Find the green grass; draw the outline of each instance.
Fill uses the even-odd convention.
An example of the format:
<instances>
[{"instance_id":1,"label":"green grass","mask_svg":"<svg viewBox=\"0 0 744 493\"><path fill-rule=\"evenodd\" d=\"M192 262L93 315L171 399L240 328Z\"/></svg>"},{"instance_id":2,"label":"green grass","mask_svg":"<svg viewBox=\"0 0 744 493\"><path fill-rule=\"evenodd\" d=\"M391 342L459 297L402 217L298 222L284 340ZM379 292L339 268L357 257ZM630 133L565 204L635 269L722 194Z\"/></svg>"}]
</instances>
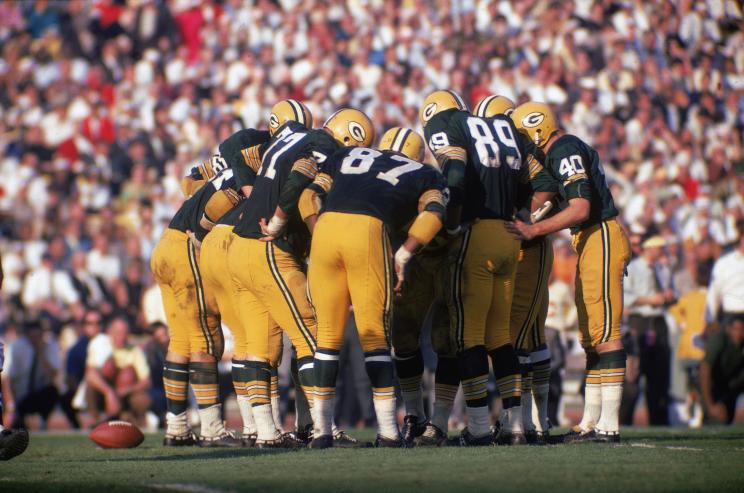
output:
<instances>
[{"instance_id":1,"label":"green grass","mask_svg":"<svg viewBox=\"0 0 744 493\"><path fill-rule=\"evenodd\" d=\"M461 491L546 491L550 493L587 491L622 492L744 491L744 426L707 428L700 430L674 429L625 429L621 445L582 444L538 447L456 448L393 450L261 451L249 449L232 450L166 449L160 445L161 435L149 435L139 448L130 450L101 450L84 436L32 436L30 446L24 455L0 464L0 492L118 492L135 491L208 493L242 491L296 491L309 492L374 491L380 493L415 490L419 493ZM372 439L372 431L354 432L359 438Z\"/></svg>"}]
</instances>

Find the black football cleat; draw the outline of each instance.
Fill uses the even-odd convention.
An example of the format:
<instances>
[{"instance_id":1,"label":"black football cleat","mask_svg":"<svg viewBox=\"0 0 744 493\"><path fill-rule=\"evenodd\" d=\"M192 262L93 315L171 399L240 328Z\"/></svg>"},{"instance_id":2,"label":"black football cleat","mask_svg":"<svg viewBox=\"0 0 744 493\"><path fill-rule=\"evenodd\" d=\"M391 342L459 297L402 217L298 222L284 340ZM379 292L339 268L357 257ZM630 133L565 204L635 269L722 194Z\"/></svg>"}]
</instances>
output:
<instances>
[{"instance_id":1,"label":"black football cleat","mask_svg":"<svg viewBox=\"0 0 744 493\"><path fill-rule=\"evenodd\" d=\"M550 443L550 434L548 431L544 432L538 431L533 429L525 431L524 435L526 439L526 443L529 445L546 445Z\"/></svg>"},{"instance_id":2,"label":"black football cleat","mask_svg":"<svg viewBox=\"0 0 744 493\"><path fill-rule=\"evenodd\" d=\"M613 443L615 444L621 441L619 432L604 432L599 430L595 430L595 437L596 435L595 441L599 443Z\"/></svg>"},{"instance_id":3,"label":"black football cleat","mask_svg":"<svg viewBox=\"0 0 744 493\"><path fill-rule=\"evenodd\" d=\"M213 437L209 437L199 436L196 441L196 442L199 447L210 448L232 448L243 447L243 440L235 436L233 432L229 431L225 431L223 434Z\"/></svg>"},{"instance_id":4,"label":"black football cleat","mask_svg":"<svg viewBox=\"0 0 744 493\"><path fill-rule=\"evenodd\" d=\"M402 437L407 446L409 447L413 446L414 439L422 435L426 429L427 421L419 422L418 417L413 415L406 415L404 418L404 423L402 431Z\"/></svg>"},{"instance_id":5,"label":"black football cleat","mask_svg":"<svg viewBox=\"0 0 744 493\"><path fill-rule=\"evenodd\" d=\"M316 437L309 443L308 448L313 449L325 449L334 447L334 440L333 436L329 435L321 435Z\"/></svg>"},{"instance_id":6,"label":"black football cleat","mask_svg":"<svg viewBox=\"0 0 744 493\"><path fill-rule=\"evenodd\" d=\"M568 432L563 436L563 443L569 444L584 443L593 443L597 441L597 437L594 429L585 431L577 427L574 427Z\"/></svg>"},{"instance_id":7,"label":"black football cleat","mask_svg":"<svg viewBox=\"0 0 744 493\"><path fill-rule=\"evenodd\" d=\"M405 448L406 444L403 439L399 436L396 438L388 438L378 434L374 444L375 448Z\"/></svg>"},{"instance_id":8,"label":"black football cleat","mask_svg":"<svg viewBox=\"0 0 744 493\"><path fill-rule=\"evenodd\" d=\"M301 448L302 447L307 447L313 438L313 427L311 424L302 429L298 429L290 432L284 433L285 439L297 441Z\"/></svg>"},{"instance_id":9,"label":"black football cleat","mask_svg":"<svg viewBox=\"0 0 744 493\"><path fill-rule=\"evenodd\" d=\"M414 447L440 447L445 445L447 440L447 434L437 426L430 422L426 424L424 432L419 436L414 439L413 444Z\"/></svg>"},{"instance_id":10,"label":"black football cleat","mask_svg":"<svg viewBox=\"0 0 744 493\"><path fill-rule=\"evenodd\" d=\"M493 444L499 446L506 446L523 445L527 444L527 440L523 432L514 432L501 428L498 433L493 439Z\"/></svg>"},{"instance_id":11,"label":"black football cleat","mask_svg":"<svg viewBox=\"0 0 744 493\"><path fill-rule=\"evenodd\" d=\"M257 433L253 433L251 434L243 435L241 438L241 442L243 447L248 448L254 447L257 437Z\"/></svg>"},{"instance_id":12,"label":"black football cleat","mask_svg":"<svg viewBox=\"0 0 744 493\"><path fill-rule=\"evenodd\" d=\"M20 429L3 429L0 433L0 460L6 461L22 454L26 449L29 443L29 434L27 430L22 428Z\"/></svg>"},{"instance_id":13,"label":"black football cleat","mask_svg":"<svg viewBox=\"0 0 744 493\"><path fill-rule=\"evenodd\" d=\"M373 446L372 442L361 441L347 434L345 431L337 429L333 434L333 446L339 448L369 448Z\"/></svg>"},{"instance_id":14,"label":"black football cleat","mask_svg":"<svg viewBox=\"0 0 744 493\"><path fill-rule=\"evenodd\" d=\"M486 435L480 437L476 437L471 434L467 428L462 430L462 431L459 437L459 446L489 446L493 444L493 436L490 432Z\"/></svg>"},{"instance_id":15,"label":"black football cleat","mask_svg":"<svg viewBox=\"0 0 744 493\"><path fill-rule=\"evenodd\" d=\"M304 448L305 445L294 439L286 437L287 434L283 434L278 438L274 440L259 440L257 439L254 446L260 449L297 449Z\"/></svg>"},{"instance_id":16,"label":"black football cleat","mask_svg":"<svg viewBox=\"0 0 744 493\"><path fill-rule=\"evenodd\" d=\"M169 447L173 447L196 446L196 438L192 432L188 432L187 434L183 435L176 435L166 434L163 441L163 445Z\"/></svg>"}]
</instances>

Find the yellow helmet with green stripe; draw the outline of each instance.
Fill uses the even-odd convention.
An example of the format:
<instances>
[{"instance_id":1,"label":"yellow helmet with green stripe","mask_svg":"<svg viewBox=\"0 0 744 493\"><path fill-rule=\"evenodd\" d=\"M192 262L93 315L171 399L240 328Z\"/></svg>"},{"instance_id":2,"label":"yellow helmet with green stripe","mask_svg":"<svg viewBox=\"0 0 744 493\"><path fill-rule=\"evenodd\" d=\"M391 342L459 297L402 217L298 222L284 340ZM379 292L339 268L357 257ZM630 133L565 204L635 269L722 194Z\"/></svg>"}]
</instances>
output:
<instances>
[{"instance_id":1,"label":"yellow helmet with green stripe","mask_svg":"<svg viewBox=\"0 0 744 493\"><path fill-rule=\"evenodd\" d=\"M379 146L379 150L390 150L398 152L413 160L421 162L424 158L424 140L418 133L408 128L398 127L393 127L384 133L381 139Z\"/></svg>"},{"instance_id":2,"label":"yellow helmet with green stripe","mask_svg":"<svg viewBox=\"0 0 744 493\"><path fill-rule=\"evenodd\" d=\"M286 99L277 103L272 107L269 119L269 131L271 135L287 121L295 121L303 125L308 129L312 129L313 125L313 118L311 113L307 107L302 103L294 99Z\"/></svg>"},{"instance_id":3,"label":"yellow helmet with green stripe","mask_svg":"<svg viewBox=\"0 0 744 493\"><path fill-rule=\"evenodd\" d=\"M500 114L508 116L515 110L515 103L505 96L495 95L489 95L482 99L476 106L474 112L475 116L488 118Z\"/></svg>"},{"instance_id":4,"label":"yellow helmet with green stripe","mask_svg":"<svg viewBox=\"0 0 744 493\"><path fill-rule=\"evenodd\" d=\"M422 125L425 126L431 118L437 114L450 109L457 109L467 111L467 106L459 95L453 91L449 90L438 90L429 94L425 99L420 110L420 120Z\"/></svg>"}]
</instances>

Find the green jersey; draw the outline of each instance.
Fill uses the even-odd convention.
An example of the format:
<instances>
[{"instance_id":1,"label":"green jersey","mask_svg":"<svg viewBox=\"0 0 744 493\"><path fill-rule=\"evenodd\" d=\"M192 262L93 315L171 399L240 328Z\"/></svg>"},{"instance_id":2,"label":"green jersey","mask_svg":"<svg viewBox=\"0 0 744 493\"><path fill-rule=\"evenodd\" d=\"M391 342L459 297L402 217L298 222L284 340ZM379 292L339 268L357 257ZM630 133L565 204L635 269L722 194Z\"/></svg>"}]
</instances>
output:
<instances>
[{"instance_id":1,"label":"green jersey","mask_svg":"<svg viewBox=\"0 0 744 493\"><path fill-rule=\"evenodd\" d=\"M389 150L381 151L363 147L352 147L342 149L331 157L324 165L322 172L330 176L332 180L332 185L326 196L321 212L340 212L367 215L380 219L387 227L389 231L395 234L414 219L418 213L427 210L444 215L445 209L446 186L443 175L435 168L410 159L398 153Z\"/></svg>"},{"instance_id":2,"label":"green jersey","mask_svg":"<svg viewBox=\"0 0 744 493\"><path fill-rule=\"evenodd\" d=\"M602 164L596 151L577 137L572 135L563 135L554 142L547 153L545 167L552 177L561 184L561 197L566 200L577 198L583 198L590 201L590 213L588 219L581 224L571 228L572 234L618 215L611 193L606 181ZM552 191L539 184L535 184L535 191Z\"/></svg>"},{"instance_id":3,"label":"green jersey","mask_svg":"<svg viewBox=\"0 0 744 493\"><path fill-rule=\"evenodd\" d=\"M211 228L212 224L224 214L228 207L232 207L240 201L240 196L238 192L232 169L227 168L210 179L183 203L170 222L169 227L183 232L192 231L200 242ZM209 211L216 215L218 217L209 217ZM218 200L217 194L223 194L222 199ZM212 210L220 212L212 212Z\"/></svg>"},{"instance_id":4,"label":"green jersey","mask_svg":"<svg viewBox=\"0 0 744 493\"><path fill-rule=\"evenodd\" d=\"M478 219L511 219L514 215L519 185L536 150L534 144L517 131L510 118L501 114L488 119L474 116L467 112L453 109L442 112L431 118L425 128L425 136L429 146L441 165L449 186L453 205L462 205L462 220L466 222ZM464 176L455 176L463 173L451 164L457 161L464 162Z\"/></svg>"},{"instance_id":5,"label":"green jersey","mask_svg":"<svg viewBox=\"0 0 744 493\"><path fill-rule=\"evenodd\" d=\"M307 254L310 239L309 232L301 219L297 210L297 202L303 189L312 182L319 167L339 148L339 144L327 133L321 130L310 130L297 122L289 121L279 128L268 143L262 145L261 154L261 165L256 177L250 197L240 207L242 214L233 231L241 237L259 239L264 236L260 227L260 219L270 220L278 205L289 217L285 237L276 239L273 244L287 252L301 258Z\"/></svg>"},{"instance_id":6,"label":"green jersey","mask_svg":"<svg viewBox=\"0 0 744 493\"><path fill-rule=\"evenodd\" d=\"M253 185L257 173L246 162L243 155L243 151L249 148L269 141L270 135L268 131L261 131L253 129L241 129L233 134L219 145L219 151L223 158L233 171L235 180L238 188L248 185Z\"/></svg>"}]
</instances>

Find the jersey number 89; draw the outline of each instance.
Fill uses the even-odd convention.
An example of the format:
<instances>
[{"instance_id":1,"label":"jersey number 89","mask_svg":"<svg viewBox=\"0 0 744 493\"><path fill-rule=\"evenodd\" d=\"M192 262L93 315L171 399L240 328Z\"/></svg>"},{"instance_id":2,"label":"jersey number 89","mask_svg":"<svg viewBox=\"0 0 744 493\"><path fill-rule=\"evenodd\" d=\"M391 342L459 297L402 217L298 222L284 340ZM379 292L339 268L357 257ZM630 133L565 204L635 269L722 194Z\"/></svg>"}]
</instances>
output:
<instances>
[{"instance_id":1,"label":"jersey number 89","mask_svg":"<svg viewBox=\"0 0 744 493\"><path fill-rule=\"evenodd\" d=\"M506 164L512 169L519 170L521 166L521 158L517 143L508 122L500 119L495 119L490 121L470 116L467 121L471 136L475 142L475 147L480 162L483 166L498 168L502 165L501 158L504 153Z\"/></svg>"}]
</instances>

